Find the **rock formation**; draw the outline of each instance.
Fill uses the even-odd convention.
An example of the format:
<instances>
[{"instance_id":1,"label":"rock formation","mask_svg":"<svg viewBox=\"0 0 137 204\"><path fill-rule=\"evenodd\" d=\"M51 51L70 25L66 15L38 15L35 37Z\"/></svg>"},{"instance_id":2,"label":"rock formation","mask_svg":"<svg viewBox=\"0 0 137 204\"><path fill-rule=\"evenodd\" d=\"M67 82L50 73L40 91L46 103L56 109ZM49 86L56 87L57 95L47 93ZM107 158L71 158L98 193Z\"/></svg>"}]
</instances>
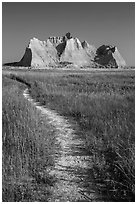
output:
<instances>
[{"instance_id":1,"label":"rock formation","mask_svg":"<svg viewBox=\"0 0 137 204\"><path fill-rule=\"evenodd\" d=\"M63 42L63 37L50 37L48 38L53 45L56 46L61 43Z\"/></svg>"},{"instance_id":2,"label":"rock formation","mask_svg":"<svg viewBox=\"0 0 137 204\"><path fill-rule=\"evenodd\" d=\"M4 65L11 66L17 67L15 66L19 67L18 66L30 67L31 66L32 54L32 53L31 49L27 47L25 51L25 53L21 60L19 62L7 63Z\"/></svg>"},{"instance_id":3,"label":"rock formation","mask_svg":"<svg viewBox=\"0 0 137 204\"><path fill-rule=\"evenodd\" d=\"M76 65L81 66L92 65L91 56L88 55L85 48L83 48L81 43L78 38L72 38L68 40L67 40L65 48L60 58L60 61L65 61L73 63Z\"/></svg>"},{"instance_id":4,"label":"rock formation","mask_svg":"<svg viewBox=\"0 0 137 204\"><path fill-rule=\"evenodd\" d=\"M125 66L126 64L124 60L120 54L117 48L112 46L103 45L97 49L92 45L89 45L86 41L82 42L77 38L73 38L69 32L64 36L62 37L50 37L45 41L41 41L36 38L31 39L25 51L23 58L18 62L4 64L7 65L13 66L38 67L57 66L61 65L72 64L75 66L81 67L84 66L88 66L93 67L98 64L105 67L118 67Z\"/></svg>"},{"instance_id":5,"label":"rock formation","mask_svg":"<svg viewBox=\"0 0 137 204\"><path fill-rule=\"evenodd\" d=\"M49 39L46 41L41 41L35 38L31 39L28 47L29 47L30 50L31 48L32 55L31 66L35 67L44 66L52 65L55 66L58 62L57 51L53 44L51 43Z\"/></svg>"},{"instance_id":6,"label":"rock formation","mask_svg":"<svg viewBox=\"0 0 137 204\"><path fill-rule=\"evenodd\" d=\"M118 67L125 67L126 66L126 62L125 61L119 52L117 47L115 47L115 52L112 53L113 57L116 61Z\"/></svg>"},{"instance_id":7,"label":"rock formation","mask_svg":"<svg viewBox=\"0 0 137 204\"><path fill-rule=\"evenodd\" d=\"M95 62L106 67L115 68L122 67L126 66L126 64L124 60L120 54L117 48L118 47L115 47L107 45L103 45L101 46L97 49L95 58L94 59Z\"/></svg>"},{"instance_id":8,"label":"rock formation","mask_svg":"<svg viewBox=\"0 0 137 204\"><path fill-rule=\"evenodd\" d=\"M96 50L95 46L91 45L88 44L87 41L84 41L81 43L83 48L86 52L87 54L91 59L92 60L93 60L95 56Z\"/></svg>"}]
</instances>

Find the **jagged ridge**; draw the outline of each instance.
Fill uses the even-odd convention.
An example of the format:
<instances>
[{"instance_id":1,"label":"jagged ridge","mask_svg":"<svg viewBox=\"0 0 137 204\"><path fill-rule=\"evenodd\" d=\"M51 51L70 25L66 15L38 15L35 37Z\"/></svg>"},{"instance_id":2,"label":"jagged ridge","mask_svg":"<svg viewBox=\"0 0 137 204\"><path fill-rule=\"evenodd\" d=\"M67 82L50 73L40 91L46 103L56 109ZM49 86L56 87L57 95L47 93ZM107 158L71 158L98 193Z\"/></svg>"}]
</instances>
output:
<instances>
[{"instance_id":1,"label":"jagged ridge","mask_svg":"<svg viewBox=\"0 0 137 204\"><path fill-rule=\"evenodd\" d=\"M120 54L117 48L118 47L104 45L100 46L97 50L93 45L89 45L86 41L82 42L77 38L73 38L69 32L64 36L62 37L50 37L45 41L41 41L36 38L31 39L25 51L23 58L18 62L4 64L7 65L13 66L38 67L57 66L60 64L69 63L67 64L72 64L78 66L95 66L95 64L99 64L104 66L107 67L122 67L126 65L125 61L124 60Z\"/></svg>"}]
</instances>

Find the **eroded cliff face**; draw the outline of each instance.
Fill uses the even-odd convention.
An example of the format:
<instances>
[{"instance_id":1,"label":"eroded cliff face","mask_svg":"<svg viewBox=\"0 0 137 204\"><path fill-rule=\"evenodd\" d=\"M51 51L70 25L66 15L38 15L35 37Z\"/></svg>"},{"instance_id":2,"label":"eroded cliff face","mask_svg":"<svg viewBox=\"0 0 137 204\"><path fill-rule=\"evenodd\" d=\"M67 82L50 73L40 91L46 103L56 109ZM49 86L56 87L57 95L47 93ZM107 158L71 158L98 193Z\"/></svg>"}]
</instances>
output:
<instances>
[{"instance_id":1,"label":"eroded cliff face","mask_svg":"<svg viewBox=\"0 0 137 204\"><path fill-rule=\"evenodd\" d=\"M31 49L27 47L25 51L24 55L20 61L19 62L5 63L5 65L9 66L20 67L18 66L30 67L31 65L32 57L32 53Z\"/></svg>"},{"instance_id":2,"label":"eroded cliff face","mask_svg":"<svg viewBox=\"0 0 137 204\"><path fill-rule=\"evenodd\" d=\"M126 66L126 62L125 61L118 50L117 46L116 48L115 46L115 52L112 53L114 59L115 59L118 66L119 67L125 67Z\"/></svg>"},{"instance_id":3,"label":"eroded cliff face","mask_svg":"<svg viewBox=\"0 0 137 204\"><path fill-rule=\"evenodd\" d=\"M35 38L33 38L32 40L31 38L29 45L29 49L31 49L32 55L31 66L36 67L42 66L43 68L43 66L56 65L57 61L58 63L57 51L53 45L49 40L45 41L41 41Z\"/></svg>"},{"instance_id":4,"label":"eroded cliff face","mask_svg":"<svg viewBox=\"0 0 137 204\"><path fill-rule=\"evenodd\" d=\"M81 66L92 65L91 56L88 55L85 48L83 48L81 43L78 38L72 38L68 40L67 40L65 49L64 50L60 58L60 61L65 61L73 63L76 65Z\"/></svg>"},{"instance_id":5,"label":"eroded cliff face","mask_svg":"<svg viewBox=\"0 0 137 204\"><path fill-rule=\"evenodd\" d=\"M126 64L124 60L120 54L117 48L112 46L103 45L97 49L96 49L94 45L89 45L86 41L82 42L77 38L73 38L69 32L64 36L62 37L50 37L45 41L41 41L36 38L32 38L29 43L27 49L26 47L25 53L22 59L18 62L10 63L5 64L8 65L14 66L37 67L48 67L52 66L53 67L58 66L61 64L71 64L77 67L88 66L94 67L95 63L97 66L97 64L101 65L105 67L124 67Z\"/></svg>"},{"instance_id":6,"label":"eroded cliff face","mask_svg":"<svg viewBox=\"0 0 137 204\"><path fill-rule=\"evenodd\" d=\"M31 66L34 67L54 66L59 65L59 64L64 62L69 64L70 63L79 66L93 65L92 59L93 61L95 54L95 49L94 45L92 50L92 46L88 44L82 44L78 38L72 38L70 33L67 33L65 36L61 37L50 37L45 41L41 41L36 38L31 39L29 44L28 47L31 51L32 53ZM24 58L26 55L25 53Z\"/></svg>"},{"instance_id":7,"label":"eroded cliff face","mask_svg":"<svg viewBox=\"0 0 137 204\"><path fill-rule=\"evenodd\" d=\"M120 54L117 48L118 47L107 45L103 45L99 47L96 52L96 55L94 59L95 62L106 67L115 68L122 67L126 66L126 64L124 60Z\"/></svg>"},{"instance_id":8,"label":"eroded cliff face","mask_svg":"<svg viewBox=\"0 0 137 204\"><path fill-rule=\"evenodd\" d=\"M86 52L87 54L91 59L92 60L94 60L95 55L96 51L96 49L94 45L91 45L86 42L88 41L83 41L81 44L83 48Z\"/></svg>"}]
</instances>

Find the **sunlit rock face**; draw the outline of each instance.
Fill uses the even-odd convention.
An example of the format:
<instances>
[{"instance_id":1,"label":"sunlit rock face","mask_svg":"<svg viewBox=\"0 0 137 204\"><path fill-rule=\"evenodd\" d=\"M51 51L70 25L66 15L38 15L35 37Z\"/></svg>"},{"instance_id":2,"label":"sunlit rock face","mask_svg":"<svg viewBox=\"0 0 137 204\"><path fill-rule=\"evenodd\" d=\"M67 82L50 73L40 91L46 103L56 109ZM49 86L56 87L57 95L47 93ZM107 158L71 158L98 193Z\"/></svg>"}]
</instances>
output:
<instances>
[{"instance_id":1,"label":"sunlit rock face","mask_svg":"<svg viewBox=\"0 0 137 204\"><path fill-rule=\"evenodd\" d=\"M118 47L114 47L109 45L103 45L99 47L96 51L96 55L94 59L95 62L106 67L115 68L122 67L126 66L126 64L124 60L120 54L117 48Z\"/></svg>"},{"instance_id":2,"label":"sunlit rock face","mask_svg":"<svg viewBox=\"0 0 137 204\"><path fill-rule=\"evenodd\" d=\"M59 44L63 42L63 37L49 37L48 39L55 47Z\"/></svg>"},{"instance_id":3,"label":"sunlit rock face","mask_svg":"<svg viewBox=\"0 0 137 204\"><path fill-rule=\"evenodd\" d=\"M91 65L92 63L91 58L92 57L88 55L85 48L83 48L81 43L78 38L72 38L68 40L67 40L65 48L60 58L60 61L66 61L71 62L76 65L82 66L87 65Z\"/></svg>"},{"instance_id":4,"label":"sunlit rock face","mask_svg":"<svg viewBox=\"0 0 137 204\"><path fill-rule=\"evenodd\" d=\"M91 45L86 42L88 41L84 41L81 43L83 48L86 52L87 54L91 59L92 61L94 58L96 53L96 49L94 45Z\"/></svg>"},{"instance_id":5,"label":"sunlit rock face","mask_svg":"<svg viewBox=\"0 0 137 204\"><path fill-rule=\"evenodd\" d=\"M114 59L115 59L118 66L119 67L125 67L126 66L126 62L125 61L119 52L117 47L115 47L115 52L112 53Z\"/></svg>"},{"instance_id":6,"label":"sunlit rock face","mask_svg":"<svg viewBox=\"0 0 137 204\"><path fill-rule=\"evenodd\" d=\"M77 38L72 37L70 33L69 32L64 35L65 36L59 37L50 37L45 41L41 41L36 38L32 38L29 43L25 51L25 53L21 60L18 62L11 63L7 63L4 65L14 66L37 67L48 67L65 66L70 64L74 66L75 67L82 67L86 66L95 67L101 66L106 67L124 67L126 64L124 60L120 54L117 48L118 47L107 46L109 45L103 45L97 49L96 49L94 45L89 45L86 40L82 42Z\"/></svg>"},{"instance_id":7,"label":"sunlit rock face","mask_svg":"<svg viewBox=\"0 0 137 204\"><path fill-rule=\"evenodd\" d=\"M56 65L57 61L58 63L57 51L52 43L51 43L49 39L46 41L41 41L35 38L34 38L32 39L31 39L28 47L31 49L32 53L32 57L31 66L37 67L40 66Z\"/></svg>"},{"instance_id":8,"label":"sunlit rock face","mask_svg":"<svg viewBox=\"0 0 137 204\"><path fill-rule=\"evenodd\" d=\"M62 37L50 37L45 41L41 41L36 38L31 39L28 46L28 49L30 49L32 54L31 59L31 66L34 67L54 66L58 65L62 62L67 62L76 66L76 67L79 66L92 65L95 54L95 50L96 50L94 46L90 46L85 40L82 44L78 38L73 38L69 32L64 36ZM24 59L26 55L26 53L25 52Z\"/></svg>"}]
</instances>

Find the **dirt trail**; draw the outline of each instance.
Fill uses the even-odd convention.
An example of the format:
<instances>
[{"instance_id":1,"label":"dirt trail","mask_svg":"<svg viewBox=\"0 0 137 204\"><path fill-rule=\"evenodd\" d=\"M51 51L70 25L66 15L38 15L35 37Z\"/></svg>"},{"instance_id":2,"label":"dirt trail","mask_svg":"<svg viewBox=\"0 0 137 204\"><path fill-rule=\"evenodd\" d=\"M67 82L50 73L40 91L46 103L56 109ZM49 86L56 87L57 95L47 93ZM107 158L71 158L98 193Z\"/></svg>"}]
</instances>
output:
<instances>
[{"instance_id":1,"label":"dirt trail","mask_svg":"<svg viewBox=\"0 0 137 204\"><path fill-rule=\"evenodd\" d=\"M98 194L95 192L94 183L92 187L91 176L88 172L92 167L91 156L84 153L83 149L84 141L77 136L74 129L73 130L73 125L70 124L68 120L61 116L56 112L40 105L40 104L30 97L28 90L27 88L23 94L26 99L32 103L41 113L43 115L47 118L49 123L50 123L55 127L56 141L57 144L60 144L60 149L57 150L56 155L54 155L54 159L55 163L54 168L49 168L48 171L49 175L55 176L56 180L55 186L51 187L52 197L48 198L51 203L56 201L63 202L69 201L71 202L75 201L80 202L90 201L94 202L96 201L100 201Z\"/></svg>"}]
</instances>

